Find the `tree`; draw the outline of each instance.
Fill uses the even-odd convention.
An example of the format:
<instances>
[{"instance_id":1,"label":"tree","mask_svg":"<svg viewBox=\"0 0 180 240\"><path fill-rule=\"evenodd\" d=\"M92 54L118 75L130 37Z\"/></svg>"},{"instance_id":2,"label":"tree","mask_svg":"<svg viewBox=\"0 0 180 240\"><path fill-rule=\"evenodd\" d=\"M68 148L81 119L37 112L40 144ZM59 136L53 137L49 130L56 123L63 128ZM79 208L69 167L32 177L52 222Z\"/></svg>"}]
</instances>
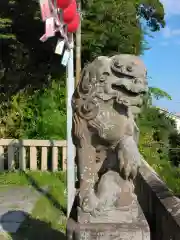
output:
<instances>
[{"instance_id":1,"label":"tree","mask_svg":"<svg viewBox=\"0 0 180 240\"><path fill-rule=\"evenodd\" d=\"M146 103L147 103L138 119L138 124L140 128L142 136L143 135L147 133L152 137L150 137L153 141L154 142L149 143L148 147L151 149L156 150L158 154L160 159L166 159L171 161L174 166L178 167L180 163L180 134L177 132L175 120L164 112L160 112L158 108L152 106L152 99L153 97L158 100L162 98L167 98L165 99L171 100L172 99L170 95L166 92L158 88L154 87L149 87L149 91L146 99ZM158 147L157 143L161 143ZM144 146L142 147L147 147L147 146L142 145Z\"/></svg>"},{"instance_id":2,"label":"tree","mask_svg":"<svg viewBox=\"0 0 180 240\"><path fill-rule=\"evenodd\" d=\"M12 1L0 0L0 44L1 48L0 61L0 74L1 82L0 91L1 93L0 100L6 100L16 93L20 90L25 88L38 89L43 87L50 82L51 78L60 78L65 69L61 70L62 68L59 62L59 57L56 56L53 51L56 43L56 39L51 39L43 44L38 40L44 33L44 23L41 23L39 6L38 1L32 0L27 4L25 1L19 0Z\"/></svg>"},{"instance_id":3,"label":"tree","mask_svg":"<svg viewBox=\"0 0 180 240\"><path fill-rule=\"evenodd\" d=\"M141 44L143 40L143 34L141 28L137 19L136 18L136 9L134 8L134 4L130 1L121 0L109 1L107 0L103 1L97 0L99 1L93 1L84 5L84 12L82 24L82 40L83 52L82 56L84 61L90 61L94 58L100 55L110 55L120 53L133 53L139 54L141 51Z\"/></svg>"},{"instance_id":4,"label":"tree","mask_svg":"<svg viewBox=\"0 0 180 240\"><path fill-rule=\"evenodd\" d=\"M172 100L172 97L165 91L159 88L155 87L150 87L149 85L149 89L147 94L145 95L144 100L144 107L151 106L152 104L153 98L157 100L164 98L168 100Z\"/></svg>"},{"instance_id":5,"label":"tree","mask_svg":"<svg viewBox=\"0 0 180 240\"><path fill-rule=\"evenodd\" d=\"M44 31L44 24L41 22L40 15L39 5L37 0L33 0L27 3L21 0L0 0L0 44L2 49L2 53L0 63L1 93L5 93L4 97L9 96L16 92L20 89L25 88L29 85L34 88L40 88L52 78L60 78L60 71L59 56L57 57L53 52L56 42L55 38L42 44L39 40ZM99 55L111 55L117 53L126 53L139 54L145 49L144 32L142 28L138 17L145 19L149 26L152 19L156 19L156 24L163 27L164 16L163 7L158 0L145 0L141 1L133 0L115 0L111 1L107 0L103 1L99 0L92 1L82 0L83 15L82 28L83 62L89 61L93 58ZM149 18L143 13L143 9L139 10L139 7L142 3L153 7L156 11L151 14L148 13Z\"/></svg>"},{"instance_id":6,"label":"tree","mask_svg":"<svg viewBox=\"0 0 180 240\"><path fill-rule=\"evenodd\" d=\"M82 3L83 15L82 28L83 62L90 61L94 58L99 55L110 55L118 53L125 53L134 54L138 55L143 52L146 47L146 43L144 40L144 36L145 32L141 25L141 19L145 20L149 29L153 31L157 31L165 25L164 18L164 10L162 5L159 0L146 0L142 1L128 0L115 0L111 1L107 0L101 1L102 0L90 1L84 0ZM149 9L150 5L154 10L151 15L150 11L144 11L145 9ZM139 8L143 4L145 4L143 8Z\"/></svg>"},{"instance_id":7,"label":"tree","mask_svg":"<svg viewBox=\"0 0 180 240\"><path fill-rule=\"evenodd\" d=\"M53 51L57 40L53 38L42 44L39 39L44 32L44 25L41 21L38 1L34 0L27 2L20 0L0 0L0 41L2 53L0 56L0 76L1 84L0 88L1 92L0 98L1 102L9 101L6 107L2 107L3 111L1 116L6 116L5 111L10 108L14 110L7 112L11 116L9 125L12 131L11 123L14 122L13 129L21 128L25 127L24 123L30 122L29 115L27 119L23 114L23 123L19 121L20 117L15 116L17 108L16 100L14 105L14 100L21 90L28 90L28 94L33 95L34 90L42 88L46 88L53 79L57 79L64 84L64 80L61 69L59 56L56 56ZM84 63L99 55L110 55L118 53L140 54L144 49L144 36L145 32L141 26L141 20L145 19L149 29L151 29L150 25L151 19L156 19L156 24L160 26L158 31L163 25L164 14L162 4L157 0L139 1L141 0L115 0L111 1L107 0L93 0L87 1L82 2L83 15L82 26L82 40L83 50L82 54ZM139 10L140 4L146 4L147 16L143 13L143 9ZM151 6L156 10L152 15L147 7ZM48 110L42 114L38 112L45 119L49 114ZM41 104L40 98L32 104ZM28 95L23 101L30 101ZM36 108L31 106L36 116ZM44 96L41 90L39 94ZM44 122L41 126L47 126ZM18 102L19 106L23 104ZM32 123L34 118L32 114ZM16 120L11 122L12 118ZM53 102L52 98L48 98ZM39 128L39 132L43 129Z\"/></svg>"},{"instance_id":8,"label":"tree","mask_svg":"<svg viewBox=\"0 0 180 240\"><path fill-rule=\"evenodd\" d=\"M166 98L168 100L172 100L172 98L168 93L161 89L156 87L149 87L149 90L151 97L156 98L154 99L158 100L162 98Z\"/></svg>"},{"instance_id":9,"label":"tree","mask_svg":"<svg viewBox=\"0 0 180 240\"><path fill-rule=\"evenodd\" d=\"M149 27L151 31L159 31L161 28L165 26L164 14L164 10L163 5L160 1L154 0L146 0L142 1L138 1L136 7L138 16L139 16L146 20L146 23L148 27Z\"/></svg>"}]
</instances>

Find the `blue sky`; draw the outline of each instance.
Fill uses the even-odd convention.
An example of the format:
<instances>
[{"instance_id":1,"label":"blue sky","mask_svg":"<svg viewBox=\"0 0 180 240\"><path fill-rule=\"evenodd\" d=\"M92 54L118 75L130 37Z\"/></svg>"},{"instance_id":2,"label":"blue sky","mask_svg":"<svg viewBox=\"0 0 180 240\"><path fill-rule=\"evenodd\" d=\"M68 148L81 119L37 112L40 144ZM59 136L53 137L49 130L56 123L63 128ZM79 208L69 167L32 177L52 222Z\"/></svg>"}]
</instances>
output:
<instances>
[{"instance_id":1,"label":"blue sky","mask_svg":"<svg viewBox=\"0 0 180 240\"><path fill-rule=\"evenodd\" d=\"M151 49L145 52L144 56L142 57L147 67L148 74L151 78L149 81L149 85L154 87L158 87L168 92L172 97L172 101L164 100L160 100L154 103L160 107L168 109L171 112L176 112L180 113L180 0L160 0L164 4L166 15L166 27L157 33L153 33L153 38L148 39L149 45Z\"/></svg>"}]
</instances>

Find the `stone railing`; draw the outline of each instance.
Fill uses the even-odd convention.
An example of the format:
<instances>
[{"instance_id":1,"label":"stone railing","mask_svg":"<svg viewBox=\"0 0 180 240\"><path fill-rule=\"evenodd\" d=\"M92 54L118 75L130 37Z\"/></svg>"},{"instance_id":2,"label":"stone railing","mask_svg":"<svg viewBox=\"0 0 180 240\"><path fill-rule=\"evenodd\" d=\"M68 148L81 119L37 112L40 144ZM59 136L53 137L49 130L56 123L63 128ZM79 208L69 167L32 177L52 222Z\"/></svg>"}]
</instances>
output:
<instances>
[{"instance_id":1,"label":"stone railing","mask_svg":"<svg viewBox=\"0 0 180 240\"><path fill-rule=\"evenodd\" d=\"M0 139L0 171L17 169L24 170L28 169L32 170L36 170L47 171L47 170L56 171L59 169L66 170L66 141L62 140L56 141L52 140L28 140L6 139ZM59 167L59 161L62 164Z\"/></svg>"},{"instance_id":2,"label":"stone railing","mask_svg":"<svg viewBox=\"0 0 180 240\"><path fill-rule=\"evenodd\" d=\"M137 177L135 182L136 188L136 193L138 197L138 200L149 224L151 232L151 240L180 240L180 199L174 196L172 192L168 188L165 183L164 183L153 169L148 165L146 161L143 160L142 167L140 168L140 172Z\"/></svg>"}]
</instances>

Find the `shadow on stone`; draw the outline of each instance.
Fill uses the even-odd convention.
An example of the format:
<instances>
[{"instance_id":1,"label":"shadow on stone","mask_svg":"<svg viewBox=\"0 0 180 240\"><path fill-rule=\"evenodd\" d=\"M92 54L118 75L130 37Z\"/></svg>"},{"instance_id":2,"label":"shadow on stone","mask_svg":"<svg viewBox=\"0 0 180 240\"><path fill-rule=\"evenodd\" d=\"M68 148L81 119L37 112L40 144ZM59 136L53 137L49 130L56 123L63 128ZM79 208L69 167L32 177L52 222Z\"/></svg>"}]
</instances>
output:
<instances>
[{"instance_id":1,"label":"shadow on stone","mask_svg":"<svg viewBox=\"0 0 180 240\"><path fill-rule=\"evenodd\" d=\"M66 239L65 234L57 230L53 229L52 229L51 225L47 223L37 219L32 218L28 213L21 211L10 211L8 212L2 216L1 225L1 229L4 233L5 232L11 236L11 239L16 240L34 240L39 239L48 240L55 239L53 240L59 239L64 240ZM26 220L22 223L22 218Z\"/></svg>"},{"instance_id":2,"label":"shadow on stone","mask_svg":"<svg viewBox=\"0 0 180 240\"><path fill-rule=\"evenodd\" d=\"M40 187L36 181L29 175L25 172L23 172L23 173L29 182L36 190L37 191L47 198L53 205L55 207L59 210L63 212L66 217L67 214L67 209L60 205L58 201L47 191L46 191Z\"/></svg>"}]
</instances>

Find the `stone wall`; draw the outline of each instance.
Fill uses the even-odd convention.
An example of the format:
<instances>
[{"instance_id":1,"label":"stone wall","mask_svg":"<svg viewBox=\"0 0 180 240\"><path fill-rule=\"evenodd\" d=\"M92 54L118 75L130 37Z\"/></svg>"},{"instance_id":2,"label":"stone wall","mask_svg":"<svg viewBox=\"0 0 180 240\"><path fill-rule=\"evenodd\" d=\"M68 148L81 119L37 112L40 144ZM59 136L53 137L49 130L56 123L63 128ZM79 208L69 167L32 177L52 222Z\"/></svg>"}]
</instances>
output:
<instances>
[{"instance_id":1,"label":"stone wall","mask_svg":"<svg viewBox=\"0 0 180 240\"><path fill-rule=\"evenodd\" d=\"M156 172L143 160L143 163L135 182L136 190L138 197L139 202L145 215L150 226L151 232L151 240L180 240L180 201L177 197L173 196L172 192L168 189L164 182L162 182Z\"/></svg>"}]
</instances>

